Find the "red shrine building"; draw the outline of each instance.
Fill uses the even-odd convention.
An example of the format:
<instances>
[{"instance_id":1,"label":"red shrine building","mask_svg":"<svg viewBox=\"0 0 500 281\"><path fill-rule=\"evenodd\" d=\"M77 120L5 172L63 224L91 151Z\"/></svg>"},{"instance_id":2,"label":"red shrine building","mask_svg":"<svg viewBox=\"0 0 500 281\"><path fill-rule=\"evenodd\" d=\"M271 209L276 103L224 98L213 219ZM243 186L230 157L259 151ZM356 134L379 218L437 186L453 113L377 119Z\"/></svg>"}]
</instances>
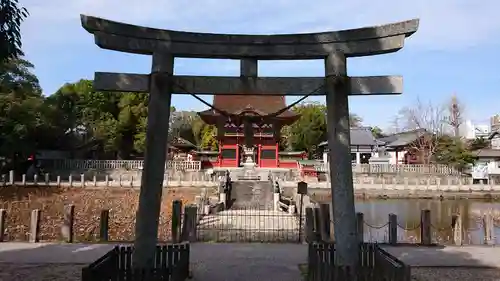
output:
<instances>
[{"instance_id":1,"label":"red shrine building","mask_svg":"<svg viewBox=\"0 0 500 281\"><path fill-rule=\"evenodd\" d=\"M202 168L221 167L228 168L245 166L249 164L255 167L268 168L297 168L297 160L306 159L306 152L279 152L280 131L283 126L292 124L301 116L291 111L287 110L274 117L261 118L259 117L275 113L286 107L285 96L259 96L237 95L214 95L213 107L230 114L231 117L226 116L215 110L211 109L197 113L205 123L216 126L218 131L217 138L219 151L211 152L197 151L197 156L202 162Z\"/></svg>"}]
</instances>

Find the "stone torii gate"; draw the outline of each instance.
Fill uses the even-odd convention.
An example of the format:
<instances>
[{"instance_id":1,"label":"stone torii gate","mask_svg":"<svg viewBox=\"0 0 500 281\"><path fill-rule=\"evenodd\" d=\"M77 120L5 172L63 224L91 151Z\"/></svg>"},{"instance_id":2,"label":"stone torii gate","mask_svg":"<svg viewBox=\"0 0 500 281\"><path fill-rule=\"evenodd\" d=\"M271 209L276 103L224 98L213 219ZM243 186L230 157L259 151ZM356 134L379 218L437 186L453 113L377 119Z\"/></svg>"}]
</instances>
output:
<instances>
[{"instance_id":1,"label":"stone torii gate","mask_svg":"<svg viewBox=\"0 0 500 281\"><path fill-rule=\"evenodd\" d=\"M134 259L134 266L138 268L152 267L157 237L163 179L166 156L171 98L172 93L181 94L205 94L222 93L230 95L268 95L273 92L277 95L304 95L324 85L323 90L313 95L326 95L329 156L332 199L334 209L335 237L339 264L355 266L357 262L358 244L357 236L350 148L348 95L363 95L400 94L403 88L401 76L347 77L346 58L392 53L403 48L405 39L417 31L419 19L379 26L322 33L275 35L235 35L183 32L142 27L81 15L82 27L94 35L96 43L100 48L130 53L152 55L152 69L150 74L95 73L94 89L98 91L143 92L150 93L145 156L139 203L136 220L136 233ZM241 77L185 76L174 75L174 57L234 59L241 60ZM325 59L325 77L258 77L258 60L290 60Z\"/></svg>"}]
</instances>

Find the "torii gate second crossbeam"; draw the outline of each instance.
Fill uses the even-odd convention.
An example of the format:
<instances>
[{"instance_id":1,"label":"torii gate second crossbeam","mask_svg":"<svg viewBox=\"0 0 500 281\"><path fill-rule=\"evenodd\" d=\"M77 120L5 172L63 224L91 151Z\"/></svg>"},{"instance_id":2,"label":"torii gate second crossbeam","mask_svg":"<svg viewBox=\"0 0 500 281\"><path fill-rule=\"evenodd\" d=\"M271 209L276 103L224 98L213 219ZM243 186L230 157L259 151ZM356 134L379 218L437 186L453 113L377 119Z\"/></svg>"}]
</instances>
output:
<instances>
[{"instance_id":1,"label":"torii gate second crossbeam","mask_svg":"<svg viewBox=\"0 0 500 281\"><path fill-rule=\"evenodd\" d=\"M403 48L405 39L417 31L419 19L373 27L321 33L274 35L240 35L197 33L147 28L81 15L82 26L94 36L97 45L105 49L131 53L152 55L152 69L150 74L95 73L94 90L129 92L150 92L148 121L144 165L141 186L139 208L137 214L134 265L137 269L152 266L157 241L158 219L160 210L163 176L165 167L171 98L171 94L204 94L223 93L229 95L267 95L271 93L278 95L303 95L322 85L325 89L317 95L326 95L329 156L336 161L329 161L332 197L334 213L337 262L341 265L356 266L359 251L357 238L350 148L348 95L361 95L400 94L402 90L402 78L398 76L347 77L346 58L391 53ZM241 77L174 76L174 57L241 59ZM325 77L258 77L258 60L284 60L325 59Z\"/></svg>"}]
</instances>

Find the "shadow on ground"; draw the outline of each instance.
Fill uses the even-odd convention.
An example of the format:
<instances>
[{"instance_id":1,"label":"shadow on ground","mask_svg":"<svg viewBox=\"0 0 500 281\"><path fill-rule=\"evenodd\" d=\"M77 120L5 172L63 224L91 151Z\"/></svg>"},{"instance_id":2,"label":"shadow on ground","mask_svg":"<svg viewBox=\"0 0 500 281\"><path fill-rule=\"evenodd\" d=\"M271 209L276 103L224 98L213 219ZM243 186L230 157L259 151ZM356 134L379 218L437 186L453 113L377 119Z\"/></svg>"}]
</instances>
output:
<instances>
[{"instance_id":1,"label":"shadow on ground","mask_svg":"<svg viewBox=\"0 0 500 281\"><path fill-rule=\"evenodd\" d=\"M193 243L190 260L192 269L196 280L300 280L299 264L305 264L307 259L307 246L303 244L232 243L231 243ZM404 245L394 247L382 246L403 261L413 266L412 271L417 280L443 280L452 276L461 280L499 280L500 276L500 248L484 246L445 247L441 246L425 247ZM116 244L56 244L42 243L36 244L7 242L0 244L0 265L8 262L10 267L16 267L28 264L77 264L79 268L93 261L107 252Z\"/></svg>"}]
</instances>

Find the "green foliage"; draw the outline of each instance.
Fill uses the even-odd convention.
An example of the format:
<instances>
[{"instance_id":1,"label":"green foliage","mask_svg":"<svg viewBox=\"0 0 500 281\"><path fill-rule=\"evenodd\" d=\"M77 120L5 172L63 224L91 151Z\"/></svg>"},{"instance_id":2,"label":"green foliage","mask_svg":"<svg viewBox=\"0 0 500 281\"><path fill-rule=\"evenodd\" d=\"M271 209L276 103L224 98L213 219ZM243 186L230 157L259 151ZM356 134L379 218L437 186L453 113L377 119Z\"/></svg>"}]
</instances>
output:
<instances>
[{"instance_id":1,"label":"green foliage","mask_svg":"<svg viewBox=\"0 0 500 281\"><path fill-rule=\"evenodd\" d=\"M98 141L103 153L115 153L119 159L128 159L137 153L141 154L145 152L148 109L148 93L107 93L93 91L92 80L81 80L75 83L64 85L53 95L48 98L50 104L59 109L60 120L58 125L66 131L71 132L72 138L77 140L75 144L83 145L88 142ZM178 136L179 132L189 125L178 123L186 120L171 117L171 136ZM175 106L170 109L175 115Z\"/></svg>"},{"instance_id":2,"label":"green foliage","mask_svg":"<svg viewBox=\"0 0 500 281\"><path fill-rule=\"evenodd\" d=\"M53 125L50 118L53 114L51 108L44 107L44 100L41 94L41 90L36 76L31 72L33 65L25 60L19 59L11 59L0 63L0 154L7 156L11 156L17 153L23 155L32 152L34 147L41 143L50 143L48 133L53 132Z\"/></svg>"},{"instance_id":3,"label":"green foliage","mask_svg":"<svg viewBox=\"0 0 500 281\"><path fill-rule=\"evenodd\" d=\"M176 137L180 137L193 143L197 143L196 142L192 126L194 124L195 120L199 118L196 112L190 111L176 111L171 114L170 119L170 138Z\"/></svg>"},{"instance_id":4,"label":"green foliage","mask_svg":"<svg viewBox=\"0 0 500 281\"><path fill-rule=\"evenodd\" d=\"M476 138L470 142L469 147L470 150L473 151L481 149L486 148L489 146L489 141L486 139L482 137L477 137L479 138Z\"/></svg>"},{"instance_id":5,"label":"green foliage","mask_svg":"<svg viewBox=\"0 0 500 281\"><path fill-rule=\"evenodd\" d=\"M303 151L307 151L310 157L317 156L317 145L327 139L327 119L326 112L327 110L325 105L317 102L312 102L308 103L303 103L293 108L293 111L301 115L298 121L289 126L283 127L281 133L280 147L286 150ZM355 114L350 114L349 118L350 126L353 127L361 127L362 118Z\"/></svg>"},{"instance_id":6,"label":"green foliage","mask_svg":"<svg viewBox=\"0 0 500 281\"><path fill-rule=\"evenodd\" d=\"M7 61L11 59L16 59L24 55L21 49L22 46L20 26L23 21L28 15L26 8L19 6L18 0L0 0L0 11L2 22L0 26L0 63Z\"/></svg>"},{"instance_id":7,"label":"green foliage","mask_svg":"<svg viewBox=\"0 0 500 281\"><path fill-rule=\"evenodd\" d=\"M202 141L203 137L203 130L205 126L207 126L207 124L205 124L199 116L196 116L192 121L191 126L193 137L193 143L199 146L201 146Z\"/></svg>"},{"instance_id":8,"label":"green foliage","mask_svg":"<svg viewBox=\"0 0 500 281\"><path fill-rule=\"evenodd\" d=\"M213 151L217 151L218 149L218 142L216 138L217 130L215 126L211 125L207 125L203 127L201 134L202 134L200 148L203 150Z\"/></svg>"},{"instance_id":9,"label":"green foliage","mask_svg":"<svg viewBox=\"0 0 500 281\"><path fill-rule=\"evenodd\" d=\"M41 97L41 90L38 79L32 72L34 65L23 59L9 59L0 64L0 93L11 93L20 98L31 97Z\"/></svg>"},{"instance_id":10,"label":"green foliage","mask_svg":"<svg viewBox=\"0 0 500 281\"><path fill-rule=\"evenodd\" d=\"M373 136L376 138L381 138L386 136L383 133L382 129L378 128L380 127L374 126L376 127L371 127L371 131Z\"/></svg>"},{"instance_id":11,"label":"green foliage","mask_svg":"<svg viewBox=\"0 0 500 281\"><path fill-rule=\"evenodd\" d=\"M437 144L436 151L433 157L435 162L454 166L459 169L463 169L469 164L473 164L476 159L475 155L470 152L467 148L465 144L462 140L447 136L444 136L439 139Z\"/></svg>"},{"instance_id":12,"label":"green foliage","mask_svg":"<svg viewBox=\"0 0 500 281\"><path fill-rule=\"evenodd\" d=\"M215 126L204 123L198 115L194 116L189 125L192 135L192 139L187 139L189 140L200 148L201 150L216 151L218 150L217 132L217 128Z\"/></svg>"},{"instance_id":13,"label":"green foliage","mask_svg":"<svg viewBox=\"0 0 500 281\"><path fill-rule=\"evenodd\" d=\"M60 110L60 117L59 126L63 127L66 132L71 132L73 138L83 143L90 141L98 141L103 151L117 153L119 158L126 159L130 158L133 153L143 153L145 145L145 135L147 120L147 111L148 95L143 93L106 93L93 91L91 80L81 80L72 84L66 84L48 99L52 105Z\"/></svg>"},{"instance_id":14,"label":"green foliage","mask_svg":"<svg viewBox=\"0 0 500 281\"><path fill-rule=\"evenodd\" d=\"M106 93L93 91L92 80L81 80L74 83L64 85L54 94L46 98L42 96L38 80L32 72L33 65L24 59L12 59L0 64L0 155L5 156L33 153L37 149L57 149L70 150L84 147L89 144L103 154L113 154L125 160L145 151L148 108L148 93ZM280 148L285 150L306 151L312 156L317 156L317 145L327 139L327 118L325 105L315 102L301 104L291 109L302 116L294 124L281 128ZM169 139L181 137L195 144L202 150L218 151L217 130L215 126L205 124L194 111L177 111L172 106L169 129ZM479 139L472 142L469 148L459 140L442 137L436 150L434 161L462 167L474 161L474 156L468 150L487 147L487 140ZM361 126L362 119L354 114L350 114L350 126ZM372 127L373 136L380 137L384 135L379 127Z\"/></svg>"},{"instance_id":15,"label":"green foliage","mask_svg":"<svg viewBox=\"0 0 500 281\"><path fill-rule=\"evenodd\" d=\"M142 153L146 152L145 151L146 143L146 135L147 121L147 117L140 117L138 121L137 128L137 132L134 137L134 148L137 152Z\"/></svg>"},{"instance_id":16,"label":"green foliage","mask_svg":"<svg viewBox=\"0 0 500 281\"><path fill-rule=\"evenodd\" d=\"M280 135L279 146L280 150L287 151L293 151L293 145L291 142L291 137L290 139L291 133L291 127L289 126L283 126L281 129Z\"/></svg>"},{"instance_id":17,"label":"green foliage","mask_svg":"<svg viewBox=\"0 0 500 281\"><path fill-rule=\"evenodd\" d=\"M317 153L317 145L327 137L326 116L326 106L316 102L311 103L303 103L293 108L293 111L301 115L301 117L289 127L289 134L287 137L289 144L294 150L301 151L307 151L311 157Z\"/></svg>"},{"instance_id":18,"label":"green foliage","mask_svg":"<svg viewBox=\"0 0 500 281\"><path fill-rule=\"evenodd\" d=\"M36 149L55 149L72 150L91 146L104 155L115 154L118 158L127 159L145 151L148 108L148 95L143 93L106 93L93 91L92 81L83 79L74 83L65 84L55 93L47 98L43 98L37 78L32 72L33 65L21 58L0 64L0 89L3 94L0 98L0 116L2 135L0 139L0 153L16 152L31 153ZM294 125L283 128L282 143L289 150L305 150L312 154L316 153L316 146L326 138L326 109L324 105L317 103L300 104L293 109L302 116ZM169 139L181 137L195 144L202 150L218 151L217 127L205 124L195 112L187 111L177 111L172 106L169 129ZM351 123L356 126L362 121L357 115L351 115Z\"/></svg>"}]
</instances>

